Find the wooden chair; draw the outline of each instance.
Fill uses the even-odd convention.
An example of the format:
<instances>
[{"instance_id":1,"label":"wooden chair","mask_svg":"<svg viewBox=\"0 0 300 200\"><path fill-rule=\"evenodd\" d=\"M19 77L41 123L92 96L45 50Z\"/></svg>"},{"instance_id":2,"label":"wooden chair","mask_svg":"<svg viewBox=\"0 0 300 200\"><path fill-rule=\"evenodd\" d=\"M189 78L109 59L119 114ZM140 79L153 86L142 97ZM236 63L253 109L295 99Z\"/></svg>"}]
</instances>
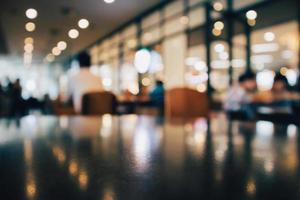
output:
<instances>
[{"instance_id":1,"label":"wooden chair","mask_svg":"<svg viewBox=\"0 0 300 200\"><path fill-rule=\"evenodd\" d=\"M111 114L115 114L116 110L117 100L116 102L116 97L113 93L104 91L105 92L100 92L88 93L83 96L82 101L82 115L96 115Z\"/></svg>"},{"instance_id":2,"label":"wooden chair","mask_svg":"<svg viewBox=\"0 0 300 200\"><path fill-rule=\"evenodd\" d=\"M187 88L175 88L170 90L166 91L165 102L165 111L166 117L177 118L187 118L200 117L200 116L204 117L208 117L210 109L209 106L209 101L208 97L206 93L201 93L195 90Z\"/></svg>"}]
</instances>

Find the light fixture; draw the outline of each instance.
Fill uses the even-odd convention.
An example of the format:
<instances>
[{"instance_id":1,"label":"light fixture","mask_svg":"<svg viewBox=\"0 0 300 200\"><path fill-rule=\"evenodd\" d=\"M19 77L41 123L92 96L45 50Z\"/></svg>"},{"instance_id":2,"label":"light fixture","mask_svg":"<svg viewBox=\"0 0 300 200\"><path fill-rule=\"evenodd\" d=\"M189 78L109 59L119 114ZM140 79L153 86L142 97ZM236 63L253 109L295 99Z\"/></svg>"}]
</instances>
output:
<instances>
[{"instance_id":1,"label":"light fixture","mask_svg":"<svg viewBox=\"0 0 300 200\"><path fill-rule=\"evenodd\" d=\"M33 9L34 8L29 8L28 10L27 8L25 15L26 13L27 18L31 19L35 19L38 15L38 14L37 10Z\"/></svg>"},{"instance_id":2,"label":"light fixture","mask_svg":"<svg viewBox=\"0 0 300 200\"><path fill-rule=\"evenodd\" d=\"M53 62L55 60L55 56L51 53L46 56L46 60L49 62Z\"/></svg>"},{"instance_id":3,"label":"light fixture","mask_svg":"<svg viewBox=\"0 0 300 200\"><path fill-rule=\"evenodd\" d=\"M216 44L214 48L216 52L220 53L224 51L225 49L224 45L219 43L220 44Z\"/></svg>"},{"instance_id":4,"label":"light fixture","mask_svg":"<svg viewBox=\"0 0 300 200\"><path fill-rule=\"evenodd\" d=\"M61 54L61 50L57 47L54 47L52 50L52 54L56 56L59 56Z\"/></svg>"},{"instance_id":5,"label":"light fixture","mask_svg":"<svg viewBox=\"0 0 300 200\"><path fill-rule=\"evenodd\" d=\"M213 35L216 36L220 36L222 33L222 31L218 29L215 29L215 27L212 31Z\"/></svg>"},{"instance_id":6,"label":"light fixture","mask_svg":"<svg viewBox=\"0 0 300 200\"><path fill-rule=\"evenodd\" d=\"M25 52L27 53L31 53L34 49L34 48L33 44L29 43L27 44L25 44L24 49Z\"/></svg>"},{"instance_id":7,"label":"light fixture","mask_svg":"<svg viewBox=\"0 0 300 200\"><path fill-rule=\"evenodd\" d=\"M34 31L36 27L34 23L32 22L28 22L27 24L26 22L25 29L29 32L33 32Z\"/></svg>"},{"instance_id":8,"label":"light fixture","mask_svg":"<svg viewBox=\"0 0 300 200\"><path fill-rule=\"evenodd\" d=\"M255 20L257 17L257 12L253 10L248 10L250 11L247 11L246 15L247 19L251 20Z\"/></svg>"},{"instance_id":9,"label":"light fixture","mask_svg":"<svg viewBox=\"0 0 300 200\"><path fill-rule=\"evenodd\" d=\"M217 11L222 11L223 9L223 4L222 3L217 1L217 3L216 1L213 5L213 8Z\"/></svg>"},{"instance_id":10,"label":"light fixture","mask_svg":"<svg viewBox=\"0 0 300 200\"><path fill-rule=\"evenodd\" d=\"M265 34L264 32L264 37L265 41L270 42L274 40L275 38L275 34L272 32L266 32Z\"/></svg>"},{"instance_id":11,"label":"light fixture","mask_svg":"<svg viewBox=\"0 0 300 200\"><path fill-rule=\"evenodd\" d=\"M62 51L66 49L67 47L67 43L64 41L60 41L59 43L58 41L57 47Z\"/></svg>"},{"instance_id":12,"label":"light fixture","mask_svg":"<svg viewBox=\"0 0 300 200\"><path fill-rule=\"evenodd\" d=\"M78 25L81 29L85 29L88 28L89 24L89 21L86 19L81 19L78 21Z\"/></svg>"},{"instance_id":13,"label":"light fixture","mask_svg":"<svg viewBox=\"0 0 300 200\"><path fill-rule=\"evenodd\" d=\"M104 2L109 4L114 2L116 0L104 0Z\"/></svg>"},{"instance_id":14,"label":"light fixture","mask_svg":"<svg viewBox=\"0 0 300 200\"><path fill-rule=\"evenodd\" d=\"M256 24L256 20L254 19L248 19L247 21L248 25L253 26L257 25Z\"/></svg>"},{"instance_id":15,"label":"light fixture","mask_svg":"<svg viewBox=\"0 0 300 200\"><path fill-rule=\"evenodd\" d=\"M71 29L68 33L68 34L71 39L75 39L79 37L79 33L77 29Z\"/></svg>"},{"instance_id":16,"label":"light fixture","mask_svg":"<svg viewBox=\"0 0 300 200\"><path fill-rule=\"evenodd\" d=\"M218 30L223 30L224 26L224 23L220 21L218 21L214 23L214 28Z\"/></svg>"},{"instance_id":17,"label":"light fixture","mask_svg":"<svg viewBox=\"0 0 300 200\"><path fill-rule=\"evenodd\" d=\"M34 39L31 37L27 37L26 39L25 37L24 43L27 44L33 44L34 43Z\"/></svg>"}]
</instances>

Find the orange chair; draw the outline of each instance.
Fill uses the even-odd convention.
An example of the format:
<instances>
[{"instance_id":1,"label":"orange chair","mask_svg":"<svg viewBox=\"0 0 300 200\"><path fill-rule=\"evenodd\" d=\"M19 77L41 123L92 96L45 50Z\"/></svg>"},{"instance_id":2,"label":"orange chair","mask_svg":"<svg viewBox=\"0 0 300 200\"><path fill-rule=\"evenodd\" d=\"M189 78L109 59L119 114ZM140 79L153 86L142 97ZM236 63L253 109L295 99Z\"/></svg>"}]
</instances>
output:
<instances>
[{"instance_id":1,"label":"orange chair","mask_svg":"<svg viewBox=\"0 0 300 200\"><path fill-rule=\"evenodd\" d=\"M187 88L176 88L169 90L166 92L165 99L165 111L166 117L177 118L187 118L200 117L200 116L204 117L208 117L210 109L208 97L206 93L201 93L195 90Z\"/></svg>"},{"instance_id":2,"label":"orange chair","mask_svg":"<svg viewBox=\"0 0 300 200\"><path fill-rule=\"evenodd\" d=\"M100 92L88 93L83 96L82 103L82 115L96 115L111 114L115 114L117 102L116 100L116 96L113 93L104 91L105 92Z\"/></svg>"}]
</instances>

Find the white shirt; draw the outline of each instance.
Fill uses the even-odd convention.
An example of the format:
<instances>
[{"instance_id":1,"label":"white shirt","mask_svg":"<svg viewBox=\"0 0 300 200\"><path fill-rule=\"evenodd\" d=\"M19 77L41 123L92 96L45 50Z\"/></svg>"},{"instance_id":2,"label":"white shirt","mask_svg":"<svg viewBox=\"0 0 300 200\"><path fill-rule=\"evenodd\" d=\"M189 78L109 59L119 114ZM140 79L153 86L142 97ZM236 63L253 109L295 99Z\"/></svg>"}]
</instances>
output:
<instances>
[{"instance_id":1,"label":"white shirt","mask_svg":"<svg viewBox=\"0 0 300 200\"><path fill-rule=\"evenodd\" d=\"M234 85L229 91L225 100L224 105L224 109L227 111L237 111L241 109L242 105L250 102L251 100L251 99L245 90L245 89L238 85Z\"/></svg>"},{"instance_id":2,"label":"white shirt","mask_svg":"<svg viewBox=\"0 0 300 200\"><path fill-rule=\"evenodd\" d=\"M82 105L82 99L83 95L84 95L91 92L99 92L103 91L103 88L101 78L94 75L90 72L89 68L81 68L79 72L74 74L69 75L68 86L69 84L68 91L69 96L72 96L73 100L73 102L76 113L81 113Z\"/></svg>"}]
</instances>

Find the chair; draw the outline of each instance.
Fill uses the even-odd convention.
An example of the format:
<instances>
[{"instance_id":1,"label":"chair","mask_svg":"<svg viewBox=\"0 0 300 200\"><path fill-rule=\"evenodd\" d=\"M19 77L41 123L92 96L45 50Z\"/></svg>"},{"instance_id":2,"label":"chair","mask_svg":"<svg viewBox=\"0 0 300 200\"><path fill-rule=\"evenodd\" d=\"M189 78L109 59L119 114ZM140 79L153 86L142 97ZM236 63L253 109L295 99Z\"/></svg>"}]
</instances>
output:
<instances>
[{"instance_id":1,"label":"chair","mask_svg":"<svg viewBox=\"0 0 300 200\"><path fill-rule=\"evenodd\" d=\"M115 114L117 104L116 97L113 93L104 91L105 92L98 92L88 93L82 96L82 115L96 115L111 114Z\"/></svg>"},{"instance_id":2,"label":"chair","mask_svg":"<svg viewBox=\"0 0 300 200\"><path fill-rule=\"evenodd\" d=\"M165 103L165 111L166 117L177 118L187 118L200 117L200 116L204 117L208 117L210 108L209 107L209 101L208 97L206 93L201 93L195 90L187 88L173 88L175 89L167 90L165 98L166 98Z\"/></svg>"}]
</instances>

